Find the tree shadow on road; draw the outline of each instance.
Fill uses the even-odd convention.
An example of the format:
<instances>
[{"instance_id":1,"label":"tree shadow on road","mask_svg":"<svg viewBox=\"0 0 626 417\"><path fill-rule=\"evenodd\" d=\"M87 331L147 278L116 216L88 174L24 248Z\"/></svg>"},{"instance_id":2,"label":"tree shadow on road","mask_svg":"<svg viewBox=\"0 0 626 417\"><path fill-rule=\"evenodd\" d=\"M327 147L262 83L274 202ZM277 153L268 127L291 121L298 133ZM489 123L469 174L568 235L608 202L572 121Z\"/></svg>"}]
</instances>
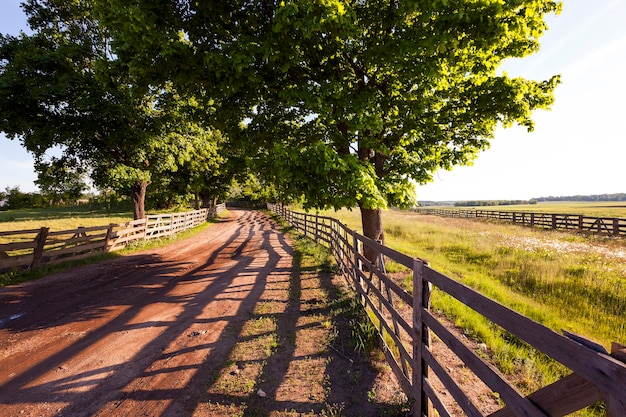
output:
<instances>
[{"instance_id":1,"label":"tree shadow on road","mask_svg":"<svg viewBox=\"0 0 626 417\"><path fill-rule=\"evenodd\" d=\"M404 416L410 406L380 354L374 364L366 353L355 350L350 326L355 322L357 305L341 279L333 273L327 261L327 254L318 247L311 252L311 245L301 238L294 237L297 241L292 256L293 262L288 282L284 279L269 280L251 315L241 329L236 342L223 366L214 369L205 401L194 410L194 416L238 415L243 416L289 416L312 415L374 416ZM283 235L278 235L279 244L288 252L292 245L286 241Z\"/></svg>"},{"instance_id":2,"label":"tree shadow on road","mask_svg":"<svg viewBox=\"0 0 626 417\"><path fill-rule=\"evenodd\" d=\"M234 212L232 221L215 225L192 238L177 243L158 255L137 255L63 273L58 276L0 291L0 315L7 314L18 306L23 315L0 330L0 415L82 416L101 415L199 416L238 415L279 415L320 414L342 409L342 415L388 415L373 395L380 372L360 356L332 345L343 338L347 327L333 313L336 289L329 273L322 274L302 264L302 257L264 213L252 211Z\"/></svg>"}]
</instances>

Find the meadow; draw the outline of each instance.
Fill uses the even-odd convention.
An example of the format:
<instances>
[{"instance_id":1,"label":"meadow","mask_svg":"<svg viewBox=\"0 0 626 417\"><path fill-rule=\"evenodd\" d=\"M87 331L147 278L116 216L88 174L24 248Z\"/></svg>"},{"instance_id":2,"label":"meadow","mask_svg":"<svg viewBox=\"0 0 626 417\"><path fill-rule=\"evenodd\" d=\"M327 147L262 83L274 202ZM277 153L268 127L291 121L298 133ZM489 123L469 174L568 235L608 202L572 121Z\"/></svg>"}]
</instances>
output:
<instances>
[{"instance_id":1,"label":"meadow","mask_svg":"<svg viewBox=\"0 0 626 417\"><path fill-rule=\"evenodd\" d=\"M468 219L445 218L402 211L388 210L383 215L386 245L404 253L424 259L435 269L463 283L558 332L562 329L581 335L598 343L610 350L611 342L626 343L626 240L622 239L543 230L497 222L491 222ZM514 377L523 391L530 392L563 376L568 370L542 356L455 300L435 290L432 299L433 309L452 319L467 335L489 346L491 358L501 371ZM354 229L361 230L359 210L319 213L338 219ZM387 269L402 276L402 268L388 263ZM411 274L406 274L403 284L407 290L411 290ZM582 412L576 415L596 415L596 411Z\"/></svg>"}]
</instances>

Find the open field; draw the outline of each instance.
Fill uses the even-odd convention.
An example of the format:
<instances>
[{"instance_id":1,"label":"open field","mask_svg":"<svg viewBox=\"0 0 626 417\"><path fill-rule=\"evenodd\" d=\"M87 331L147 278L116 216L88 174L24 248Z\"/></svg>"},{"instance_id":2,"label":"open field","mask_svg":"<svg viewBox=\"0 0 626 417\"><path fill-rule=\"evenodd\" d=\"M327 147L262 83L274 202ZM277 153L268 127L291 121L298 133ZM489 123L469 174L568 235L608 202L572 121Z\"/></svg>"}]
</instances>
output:
<instances>
[{"instance_id":1,"label":"open field","mask_svg":"<svg viewBox=\"0 0 626 417\"><path fill-rule=\"evenodd\" d=\"M549 213L562 214L577 214L594 217L626 218L626 202L596 202L582 201L580 202L541 202L537 204L492 206L476 207L435 206L430 206L426 208L441 209L474 210L486 210L508 212L516 211L521 212Z\"/></svg>"},{"instance_id":2,"label":"open field","mask_svg":"<svg viewBox=\"0 0 626 417\"><path fill-rule=\"evenodd\" d=\"M604 237L585 236L572 233L548 231L513 225L488 223L469 219L450 219L399 211L386 211L383 218L387 245L397 250L429 261L432 267L477 289L485 294L558 331L564 329L590 337L606 346L615 341L626 344L626 240ZM337 218L352 228L360 229L359 210L336 212L330 211L323 214Z\"/></svg>"},{"instance_id":3,"label":"open field","mask_svg":"<svg viewBox=\"0 0 626 417\"><path fill-rule=\"evenodd\" d=\"M506 224L454 218L444 218L399 211L387 211L383 215L386 237L386 245L401 252L427 260L433 268L479 291L489 297L559 332L563 329L595 341L609 349L612 341L626 344L626 239L586 236L562 232L547 231ZM568 371L555 362L550 360L455 300L435 290L432 300L433 309L446 315L469 337L487 346L490 358L500 370L511 377L522 392L531 392L566 375ZM353 229L360 229L359 210L337 212L329 211L321 214L337 218ZM387 271L394 273L407 290L411 289L413 277L396 264L387 263ZM577 416L603 415L597 408L576 413Z\"/></svg>"},{"instance_id":4,"label":"open field","mask_svg":"<svg viewBox=\"0 0 626 417\"><path fill-rule=\"evenodd\" d=\"M101 226L113 223L122 223L133 220L132 212L109 212L102 210L93 210L87 207L72 207L68 208L54 208L40 209L20 210L0 211L0 231L24 230L35 229L43 227L49 227L52 231L73 229L79 226L89 227L94 226Z\"/></svg>"}]
</instances>

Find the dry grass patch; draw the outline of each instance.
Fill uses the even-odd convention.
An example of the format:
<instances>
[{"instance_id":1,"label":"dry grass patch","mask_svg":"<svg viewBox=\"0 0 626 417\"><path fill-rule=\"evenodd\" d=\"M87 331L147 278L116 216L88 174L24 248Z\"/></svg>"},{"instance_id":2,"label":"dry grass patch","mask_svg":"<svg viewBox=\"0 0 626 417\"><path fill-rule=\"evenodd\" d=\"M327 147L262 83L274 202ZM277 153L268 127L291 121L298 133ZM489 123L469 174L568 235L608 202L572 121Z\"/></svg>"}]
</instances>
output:
<instances>
[{"instance_id":1,"label":"dry grass patch","mask_svg":"<svg viewBox=\"0 0 626 417\"><path fill-rule=\"evenodd\" d=\"M279 387L276 393L276 400L279 401L318 404L322 404L326 402L326 369L328 362L328 358L320 357L315 358L307 358L292 360L282 382Z\"/></svg>"},{"instance_id":2,"label":"dry grass patch","mask_svg":"<svg viewBox=\"0 0 626 417\"><path fill-rule=\"evenodd\" d=\"M287 301L262 301L257 303L254 309L253 313L256 315L274 315L284 313L287 306Z\"/></svg>"},{"instance_id":3,"label":"dry grass patch","mask_svg":"<svg viewBox=\"0 0 626 417\"><path fill-rule=\"evenodd\" d=\"M232 364L224 369L216 382L209 391L210 394L217 394L226 395L232 397L240 397L243 399L253 394L256 382L262 372L263 364L259 362L255 363L246 363Z\"/></svg>"}]
</instances>

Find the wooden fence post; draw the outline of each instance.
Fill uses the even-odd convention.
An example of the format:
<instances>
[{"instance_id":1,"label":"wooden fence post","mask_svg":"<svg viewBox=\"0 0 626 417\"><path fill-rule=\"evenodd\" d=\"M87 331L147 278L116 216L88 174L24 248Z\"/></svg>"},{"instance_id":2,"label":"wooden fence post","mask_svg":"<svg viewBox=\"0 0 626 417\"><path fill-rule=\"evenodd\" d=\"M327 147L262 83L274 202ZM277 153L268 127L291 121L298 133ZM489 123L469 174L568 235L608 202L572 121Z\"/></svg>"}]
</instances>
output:
<instances>
[{"instance_id":1,"label":"wooden fence post","mask_svg":"<svg viewBox=\"0 0 626 417\"><path fill-rule=\"evenodd\" d=\"M430 417L434 416L434 408L423 388L423 379L428 377L428 367L423 358L422 346L428 348L431 343L431 338L429 330L423 323L422 316L422 310L430 308L430 298L432 290L432 284L424 279L424 266L428 264L418 259L414 259L413 266L413 359L413 367L412 380L414 400L413 415L421 417L423 416Z\"/></svg>"},{"instance_id":2,"label":"wooden fence post","mask_svg":"<svg viewBox=\"0 0 626 417\"><path fill-rule=\"evenodd\" d=\"M413 405L412 416L420 417L423 407L423 386L422 382L423 368L423 357L421 348L422 340L423 323L422 318L422 299L423 277L423 261L414 258L413 265L413 341L412 385L414 401Z\"/></svg>"},{"instance_id":3,"label":"wooden fence post","mask_svg":"<svg viewBox=\"0 0 626 417\"><path fill-rule=\"evenodd\" d=\"M359 247L359 242L357 239L355 231L352 231L353 241L353 282L357 290L362 305L366 307L365 295L363 292L363 287L360 276L359 272L361 269L361 263L358 257L360 252Z\"/></svg>"},{"instance_id":4,"label":"wooden fence post","mask_svg":"<svg viewBox=\"0 0 626 417\"><path fill-rule=\"evenodd\" d=\"M316 213L315 218L315 230L314 241L317 243L319 243L319 217Z\"/></svg>"},{"instance_id":5,"label":"wooden fence post","mask_svg":"<svg viewBox=\"0 0 626 417\"><path fill-rule=\"evenodd\" d=\"M148 236L148 217L144 217L143 235L140 239L136 239L138 240L143 239L141 240L146 240Z\"/></svg>"},{"instance_id":6,"label":"wooden fence post","mask_svg":"<svg viewBox=\"0 0 626 417\"><path fill-rule=\"evenodd\" d=\"M113 229L115 225L115 224L110 223L108 228L107 231L105 239L104 247L103 251L106 252L110 252L112 233L113 235Z\"/></svg>"},{"instance_id":7,"label":"wooden fence post","mask_svg":"<svg viewBox=\"0 0 626 417\"><path fill-rule=\"evenodd\" d=\"M606 400L607 410L607 417L617 417L626 415L626 399L622 398L618 398L611 396ZM626 363L626 346L617 343L613 343L611 350L611 356L622 362Z\"/></svg>"},{"instance_id":8,"label":"wooden fence post","mask_svg":"<svg viewBox=\"0 0 626 417\"><path fill-rule=\"evenodd\" d=\"M618 236L620 235L619 226L619 219L615 218L613 220L613 234L614 236Z\"/></svg>"},{"instance_id":9,"label":"wooden fence post","mask_svg":"<svg viewBox=\"0 0 626 417\"><path fill-rule=\"evenodd\" d=\"M45 244L49 230L50 229L46 227L42 227L39 232L35 239L36 241L36 246L33 252L33 260L31 264L31 268L35 268L40 265L43 257L43 253Z\"/></svg>"}]
</instances>

